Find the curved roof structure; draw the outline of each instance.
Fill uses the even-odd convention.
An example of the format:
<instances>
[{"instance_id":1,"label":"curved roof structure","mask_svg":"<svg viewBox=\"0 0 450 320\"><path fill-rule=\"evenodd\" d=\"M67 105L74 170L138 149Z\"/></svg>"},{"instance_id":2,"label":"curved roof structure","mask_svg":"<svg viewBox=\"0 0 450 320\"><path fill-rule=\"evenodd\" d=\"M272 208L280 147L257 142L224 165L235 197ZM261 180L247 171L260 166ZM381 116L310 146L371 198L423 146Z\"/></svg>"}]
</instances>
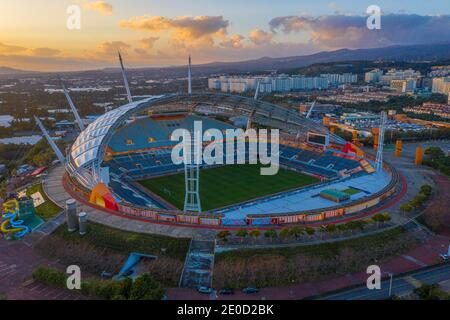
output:
<instances>
[{"instance_id":1,"label":"curved roof structure","mask_svg":"<svg viewBox=\"0 0 450 320\"><path fill-rule=\"evenodd\" d=\"M137 105L159 98L160 96L154 97L127 104L106 113L102 115L89 125L77 138L71 149L71 157L73 160L76 167L81 167L97 158L99 148L111 128L123 115L137 107Z\"/></svg>"},{"instance_id":2,"label":"curved roof structure","mask_svg":"<svg viewBox=\"0 0 450 320\"><path fill-rule=\"evenodd\" d=\"M252 121L265 125L269 125L273 127L281 127L292 132L305 132L310 131L328 133L328 131L324 126L303 117L294 110L275 105L270 103L241 96L219 93L195 93L193 94L170 94L155 96L127 104L106 113L95 120L80 134L71 148L70 154L71 164L76 168L85 167L95 161L101 163L108 143L114 131L124 123L126 119L143 111L152 108L156 111L184 111L190 107L204 113L219 114L230 116L241 115L252 117ZM341 142L338 137L334 137L335 141ZM171 109L166 105L172 105ZM163 107L158 110L158 106Z\"/></svg>"}]
</instances>

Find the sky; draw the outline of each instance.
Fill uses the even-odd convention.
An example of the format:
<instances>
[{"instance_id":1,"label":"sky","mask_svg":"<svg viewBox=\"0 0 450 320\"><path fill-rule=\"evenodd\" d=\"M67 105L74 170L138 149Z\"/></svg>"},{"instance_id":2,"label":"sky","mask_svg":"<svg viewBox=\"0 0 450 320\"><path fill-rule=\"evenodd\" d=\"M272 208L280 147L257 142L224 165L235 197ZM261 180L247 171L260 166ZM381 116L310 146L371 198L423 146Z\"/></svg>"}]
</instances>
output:
<instances>
[{"instance_id":1,"label":"sky","mask_svg":"<svg viewBox=\"0 0 450 320\"><path fill-rule=\"evenodd\" d=\"M194 64L221 61L239 61L267 56L276 57L302 55L345 48L367 48L424 43L450 42L450 0L313 0L119 0L0 0L0 66L39 71L70 71L117 66L117 50L122 51L127 67L163 66L184 64L191 53ZM376 4L381 10L381 30L369 30L366 25L368 6Z\"/></svg>"}]
</instances>

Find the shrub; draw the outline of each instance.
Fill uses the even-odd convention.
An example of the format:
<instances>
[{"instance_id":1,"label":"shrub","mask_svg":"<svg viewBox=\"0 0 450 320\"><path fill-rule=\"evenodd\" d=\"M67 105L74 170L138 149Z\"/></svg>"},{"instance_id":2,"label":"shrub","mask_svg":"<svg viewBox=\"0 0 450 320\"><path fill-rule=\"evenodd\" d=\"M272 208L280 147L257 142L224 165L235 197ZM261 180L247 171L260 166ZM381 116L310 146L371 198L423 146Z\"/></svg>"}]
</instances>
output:
<instances>
[{"instance_id":1,"label":"shrub","mask_svg":"<svg viewBox=\"0 0 450 320\"><path fill-rule=\"evenodd\" d=\"M250 236L254 238L258 238L260 236L261 232L257 229L254 229L250 231L249 234Z\"/></svg>"},{"instance_id":2,"label":"shrub","mask_svg":"<svg viewBox=\"0 0 450 320\"><path fill-rule=\"evenodd\" d=\"M272 229L268 230L265 233L265 237L269 238L273 238L272 239L277 237L277 235L278 235L276 231Z\"/></svg>"},{"instance_id":3,"label":"shrub","mask_svg":"<svg viewBox=\"0 0 450 320\"><path fill-rule=\"evenodd\" d=\"M227 230L223 230L219 232L218 232L217 236L219 239L226 240L227 237L230 236L230 232Z\"/></svg>"},{"instance_id":4,"label":"shrub","mask_svg":"<svg viewBox=\"0 0 450 320\"><path fill-rule=\"evenodd\" d=\"M62 272L58 270L49 268L42 267L38 267L33 273L32 275L33 279L46 283L53 286L62 288L66 287L66 282L67 276Z\"/></svg>"},{"instance_id":5,"label":"shrub","mask_svg":"<svg viewBox=\"0 0 450 320\"><path fill-rule=\"evenodd\" d=\"M280 237L286 239L290 237L291 235L291 230L287 228L283 229L280 232Z\"/></svg>"},{"instance_id":6,"label":"shrub","mask_svg":"<svg viewBox=\"0 0 450 320\"><path fill-rule=\"evenodd\" d=\"M236 236L244 238L247 237L248 233L246 229L240 229L236 232Z\"/></svg>"},{"instance_id":7,"label":"shrub","mask_svg":"<svg viewBox=\"0 0 450 320\"><path fill-rule=\"evenodd\" d=\"M315 229L310 227L307 227L305 230L305 232L309 235L314 235L315 233Z\"/></svg>"},{"instance_id":8,"label":"shrub","mask_svg":"<svg viewBox=\"0 0 450 320\"><path fill-rule=\"evenodd\" d=\"M422 185L420 189L420 192L427 196L430 196L432 191L432 187L429 185L425 185L427 184L423 185Z\"/></svg>"},{"instance_id":9,"label":"shrub","mask_svg":"<svg viewBox=\"0 0 450 320\"><path fill-rule=\"evenodd\" d=\"M164 290L159 282L155 281L147 272L137 278L134 283L131 279L127 278L122 281L90 279L83 280L81 284L81 293L84 295L109 300L145 299L161 299L164 294ZM67 275L63 272L55 269L43 267L39 267L32 274L33 279L57 287L66 289L66 283Z\"/></svg>"},{"instance_id":10,"label":"shrub","mask_svg":"<svg viewBox=\"0 0 450 320\"><path fill-rule=\"evenodd\" d=\"M411 212L413 208L410 204L404 204L400 206L400 210L403 212Z\"/></svg>"},{"instance_id":11,"label":"shrub","mask_svg":"<svg viewBox=\"0 0 450 320\"><path fill-rule=\"evenodd\" d=\"M159 300L163 297L164 293L164 289L160 286L159 282L158 284L149 273L145 273L136 279L131 289L130 296L130 300Z\"/></svg>"}]
</instances>

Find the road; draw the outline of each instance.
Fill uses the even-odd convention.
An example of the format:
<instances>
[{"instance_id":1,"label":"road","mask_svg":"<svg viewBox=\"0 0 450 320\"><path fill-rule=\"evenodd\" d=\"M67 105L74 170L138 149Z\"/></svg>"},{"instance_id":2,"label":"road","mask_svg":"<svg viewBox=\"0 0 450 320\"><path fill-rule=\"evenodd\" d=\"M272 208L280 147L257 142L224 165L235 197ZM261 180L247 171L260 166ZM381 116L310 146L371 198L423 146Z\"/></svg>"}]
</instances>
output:
<instances>
[{"instance_id":1,"label":"road","mask_svg":"<svg viewBox=\"0 0 450 320\"><path fill-rule=\"evenodd\" d=\"M433 284L450 280L450 263L430 268L422 269L413 273L393 279L392 288L392 295L401 296L409 293L422 284ZM380 290L369 290L366 286L362 286L321 297L320 300L380 300L389 298L389 286L390 281L389 279L382 281Z\"/></svg>"}]
</instances>

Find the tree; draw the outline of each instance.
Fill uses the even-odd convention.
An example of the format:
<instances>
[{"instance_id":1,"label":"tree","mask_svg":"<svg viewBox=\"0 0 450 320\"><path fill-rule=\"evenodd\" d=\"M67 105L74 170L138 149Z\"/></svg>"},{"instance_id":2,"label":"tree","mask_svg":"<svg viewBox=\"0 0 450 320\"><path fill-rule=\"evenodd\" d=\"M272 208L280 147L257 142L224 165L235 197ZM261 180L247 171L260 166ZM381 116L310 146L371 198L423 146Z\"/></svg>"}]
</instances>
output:
<instances>
[{"instance_id":1,"label":"tree","mask_svg":"<svg viewBox=\"0 0 450 320\"><path fill-rule=\"evenodd\" d=\"M415 289L414 292L418 295L420 299L425 300L444 300L449 299L449 295L444 291L441 288L438 284L433 284L431 285L425 284L420 287Z\"/></svg>"},{"instance_id":2,"label":"tree","mask_svg":"<svg viewBox=\"0 0 450 320\"><path fill-rule=\"evenodd\" d=\"M217 236L218 238L223 240L225 242L229 239L226 239L230 236L230 232L227 230L223 230L221 231L217 234Z\"/></svg>"},{"instance_id":3,"label":"tree","mask_svg":"<svg viewBox=\"0 0 450 320\"><path fill-rule=\"evenodd\" d=\"M304 230L301 228L297 226L295 226L291 228L290 233L294 238L295 236L295 240L296 239L301 235L303 234Z\"/></svg>"},{"instance_id":4,"label":"tree","mask_svg":"<svg viewBox=\"0 0 450 320\"><path fill-rule=\"evenodd\" d=\"M330 224L326 226L326 231L329 233L334 233L338 230L337 229L336 225L332 224Z\"/></svg>"},{"instance_id":5,"label":"tree","mask_svg":"<svg viewBox=\"0 0 450 320\"><path fill-rule=\"evenodd\" d=\"M254 229L250 231L249 234L251 237L255 239L259 237L261 233L258 229Z\"/></svg>"},{"instance_id":6,"label":"tree","mask_svg":"<svg viewBox=\"0 0 450 320\"><path fill-rule=\"evenodd\" d=\"M164 290L160 284L156 281L153 278L149 273L144 273L135 280L131 289L130 296L130 300L160 300L164 294Z\"/></svg>"},{"instance_id":7,"label":"tree","mask_svg":"<svg viewBox=\"0 0 450 320\"><path fill-rule=\"evenodd\" d=\"M315 234L316 230L315 232L315 229L310 227L306 227L305 230L306 233L311 236Z\"/></svg>"},{"instance_id":8,"label":"tree","mask_svg":"<svg viewBox=\"0 0 450 320\"><path fill-rule=\"evenodd\" d=\"M267 230L265 233L265 237L270 238L272 240L278 236L277 232L275 230L271 229Z\"/></svg>"},{"instance_id":9,"label":"tree","mask_svg":"<svg viewBox=\"0 0 450 320\"><path fill-rule=\"evenodd\" d=\"M420 191L422 193L427 196L430 196L432 191L432 187L429 185L425 184L421 186Z\"/></svg>"},{"instance_id":10,"label":"tree","mask_svg":"<svg viewBox=\"0 0 450 320\"><path fill-rule=\"evenodd\" d=\"M424 154L430 157L431 160L433 160L444 156L445 155L441 148L437 147L430 147L425 150Z\"/></svg>"},{"instance_id":11,"label":"tree","mask_svg":"<svg viewBox=\"0 0 450 320\"><path fill-rule=\"evenodd\" d=\"M287 228L285 228L281 230L279 235L280 235L281 238L286 239L290 237L291 235L291 230Z\"/></svg>"},{"instance_id":12,"label":"tree","mask_svg":"<svg viewBox=\"0 0 450 320\"><path fill-rule=\"evenodd\" d=\"M248 233L246 229L240 229L236 232L236 236L241 238L241 243L244 241L242 240L248 236Z\"/></svg>"},{"instance_id":13,"label":"tree","mask_svg":"<svg viewBox=\"0 0 450 320\"><path fill-rule=\"evenodd\" d=\"M112 298L115 300L127 300L130 298L132 286L133 286L133 280L130 278L128 277L119 282L119 285L117 289L117 292L115 292L115 296Z\"/></svg>"}]
</instances>

